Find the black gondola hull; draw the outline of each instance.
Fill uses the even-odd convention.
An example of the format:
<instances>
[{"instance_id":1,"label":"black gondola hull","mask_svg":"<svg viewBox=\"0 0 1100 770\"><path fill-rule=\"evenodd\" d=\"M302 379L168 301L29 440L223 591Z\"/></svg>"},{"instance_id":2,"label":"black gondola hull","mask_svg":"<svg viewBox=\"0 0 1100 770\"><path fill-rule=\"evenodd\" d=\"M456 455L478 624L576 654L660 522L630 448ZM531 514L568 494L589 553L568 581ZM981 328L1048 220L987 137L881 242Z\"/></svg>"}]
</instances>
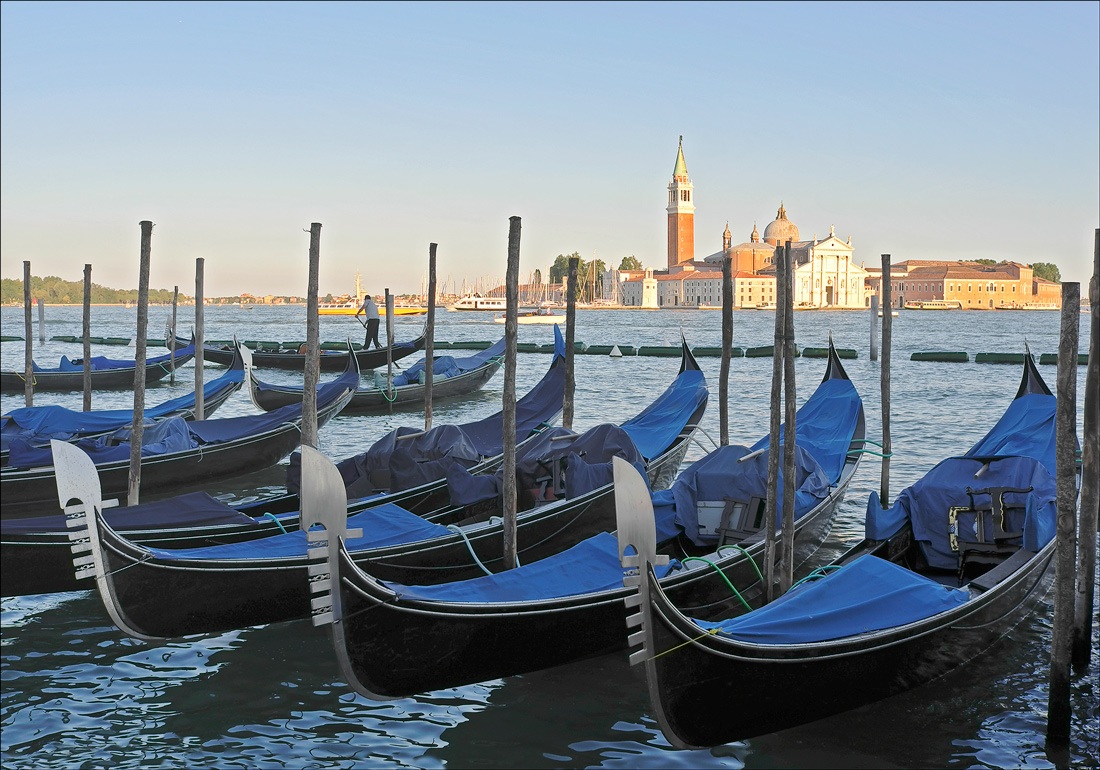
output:
<instances>
[{"instance_id":1,"label":"black gondola hull","mask_svg":"<svg viewBox=\"0 0 1100 770\"><path fill-rule=\"evenodd\" d=\"M34 392L52 392L83 391L83 371L71 372L35 372L32 382ZM133 388L136 370L136 366L123 368L96 370L91 371L91 386L93 390L115 390ZM25 388L25 378L23 372L5 371L0 373L0 389L4 392L23 392ZM146 365L145 381L147 385L155 384L169 375L171 371L168 361ZM177 369L191 360L192 354L178 356L175 363ZM232 351L227 351L225 362L229 366L233 355Z\"/></svg>"},{"instance_id":2,"label":"black gondola hull","mask_svg":"<svg viewBox=\"0 0 1100 770\"><path fill-rule=\"evenodd\" d=\"M427 336L423 333L410 343L395 345L392 349L392 358L387 359L387 348L355 351L354 355L358 362L360 370L374 369L386 366L388 360L396 361L423 349ZM274 368L295 371L304 371L307 356L303 353L295 352L276 352L252 351L252 366L259 368ZM319 359L320 372L343 372L348 366L349 353L323 351ZM203 349L204 360L229 366L233 355L232 349L206 346Z\"/></svg>"}]
</instances>

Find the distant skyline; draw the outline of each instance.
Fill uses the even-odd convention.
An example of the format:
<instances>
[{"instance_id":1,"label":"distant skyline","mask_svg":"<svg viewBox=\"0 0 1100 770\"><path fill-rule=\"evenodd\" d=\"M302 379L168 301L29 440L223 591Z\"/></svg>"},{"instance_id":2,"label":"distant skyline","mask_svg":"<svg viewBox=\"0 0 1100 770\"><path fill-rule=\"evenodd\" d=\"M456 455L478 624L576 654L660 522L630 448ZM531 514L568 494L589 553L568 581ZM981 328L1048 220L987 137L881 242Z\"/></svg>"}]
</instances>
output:
<instances>
[{"instance_id":1,"label":"distant skyline","mask_svg":"<svg viewBox=\"0 0 1100 770\"><path fill-rule=\"evenodd\" d=\"M803 237L851 236L856 261L875 267L885 251L895 259L987 259L1054 263L1087 293L1095 231L1100 218L1100 3L1086 3L201 3L0 2L0 276L21 279L24 259L36 274L79 280L87 262L98 285L136 287L140 219L155 222L150 285L193 294L195 257L204 257L206 295L305 295L309 223L322 222L320 293L352 292L357 269L369 292L417 293L426 274L429 241L439 243L439 281L504 276L509 215L522 216L521 279L572 251L614 267L631 254L649 268L666 265L666 199L680 135L695 190L695 257L718 251L727 221L736 244L773 219L781 201Z\"/></svg>"}]
</instances>

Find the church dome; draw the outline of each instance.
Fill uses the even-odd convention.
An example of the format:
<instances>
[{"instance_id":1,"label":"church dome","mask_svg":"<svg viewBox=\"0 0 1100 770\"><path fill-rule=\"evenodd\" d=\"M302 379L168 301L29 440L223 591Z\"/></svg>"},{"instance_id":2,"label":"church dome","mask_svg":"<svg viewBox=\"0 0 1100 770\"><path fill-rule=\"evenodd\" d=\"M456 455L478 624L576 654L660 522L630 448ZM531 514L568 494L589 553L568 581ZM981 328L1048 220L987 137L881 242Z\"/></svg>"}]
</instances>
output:
<instances>
[{"instance_id":1,"label":"church dome","mask_svg":"<svg viewBox=\"0 0 1100 770\"><path fill-rule=\"evenodd\" d=\"M795 241L799 241L799 235L798 228L791 222L787 218L785 209L781 203L776 219L767 225L763 235L763 240L772 245L776 245L783 243L787 240Z\"/></svg>"}]
</instances>

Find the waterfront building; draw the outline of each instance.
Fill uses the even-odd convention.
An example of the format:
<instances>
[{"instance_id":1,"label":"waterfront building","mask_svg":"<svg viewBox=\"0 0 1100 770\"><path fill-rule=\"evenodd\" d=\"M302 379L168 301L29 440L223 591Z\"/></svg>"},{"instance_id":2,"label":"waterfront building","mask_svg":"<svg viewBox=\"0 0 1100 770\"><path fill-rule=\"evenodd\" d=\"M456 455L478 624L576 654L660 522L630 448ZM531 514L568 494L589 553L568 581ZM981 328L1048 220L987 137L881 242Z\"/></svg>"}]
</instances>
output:
<instances>
[{"instance_id":1,"label":"waterfront building","mask_svg":"<svg viewBox=\"0 0 1100 770\"><path fill-rule=\"evenodd\" d=\"M891 299L893 307L902 307L907 303L942 301L954 303L961 309L1033 309L1061 307L1061 284L1034 277L1032 267L1016 262L1004 262L993 265L970 262L931 260L907 260L891 266ZM878 292L881 281L881 268L874 268L868 282L871 292Z\"/></svg>"}]
</instances>

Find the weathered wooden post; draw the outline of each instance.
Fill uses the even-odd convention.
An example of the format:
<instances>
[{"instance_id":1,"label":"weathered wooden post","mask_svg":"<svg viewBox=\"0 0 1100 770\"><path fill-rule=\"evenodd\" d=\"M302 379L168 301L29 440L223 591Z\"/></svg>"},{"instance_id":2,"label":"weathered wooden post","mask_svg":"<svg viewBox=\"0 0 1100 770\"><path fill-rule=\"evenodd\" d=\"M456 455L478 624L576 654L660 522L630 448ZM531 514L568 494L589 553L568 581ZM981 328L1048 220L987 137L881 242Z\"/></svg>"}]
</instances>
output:
<instances>
[{"instance_id":1,"label":"weathered wooden post","mask_svg":"<svg viewBox=\"0 0 1100 770\"><path fill-rule=\"evenodd\" d=\"M734 298L732 276L732 259L728 256L724 256L722 263L722 334L721 363L719 385L720 444L726 447L729 443L729 426L728 403L729 377L732 344L733 308Z\"/></svg>"},{"instance_id":2,"label":"weathered wooden post","mask_svg":"<svg viewBox=\"0 0 1100 770\"><path fill-rule=\"evenodd\" d=\"M166 343L170 352L170 383L175 384L175 353L177 328L178 290L178 285L176 285L173 292L172 311L171 327Z\"/></svg>"},{"instance_id":3,"label":"weathered wooden post","mask_svg":"<svg viewBox=\"0 0 1100 770\"><path fill-rule=\"evenodd\" d=\"M892 318L891 267L891 254L882 254L882 357L880 369L881 418L883 435L882 448L882 459L880 481L880 502L885 507L890 506L889 489L890 460L892 452L890 433L890 373Z\"/></svg>"},{"instance_id":4,"label":"weathered wooden post","mask_svg":"<svg viewBox=\"0 0 1100 770\"><path fill-rule=\"evenodd\" d=\"M780 430L782 403L782 387L785 313L783 305L786 297L787 267L782 256L782 247L776 247L776 277L777 281L775 319L773 343L773 366L770 403L770 421L767 488L767 496L765 510L765 563L766 601L770 602L774 596L774 578L776 551L776 533L778 501L778 477L780 457Z\"/></svg>"},{"instance_id":5,"label":"weathered wooden post","mask_svg":"<svg viewBox=\"0 0 1100 770\"><path fill-rule=\"evenodd\" d=\"M394 300L393 296L390 292L389 288L385 288L385 294L384 301L386 314L387 364L387 392L391 398L393 394L393 355L394 333Z\"/></svg>"},{"instance_id":6,"label":"weathered wooden post","mask_svg":"<svg viewBox=\"0 0 1100 770\"><path fill-rule=\"evenodd\" d=\"M879 298L878 294L873 294L870 299L870 360L877 361L879 357L879 328L878 324L879 302Z\"/></svg>"},{"instance_id":7,"label":"weathered wooden post","mask_svg":"<svg viewBox=\"0 0 1100 770\"><path fill-rule=\"evenodd\" d=\"M24 300L25 342L25 367L24 371L25 387L25 405L29 407L33 406L33 384L34 380L33 365L33 338L31 286L31 270L29 261L23 261Z\"/></svg>"},{"instance_id":8,"label":"weathered wooden post","mask_svg":"<svg viewBox=\"0 0 1100 770\"><path fill-rule=\"evenodd\" d=\"M304 381L301 443L318 449L317 391L319 380L319 363L320 353L318 299L319 283L319 260L321 223L311 223L308 260L307 295L307 326L306 355L304 363ZM354 355L354 351L349 351L349 355Z\"/></svg>"},{"instance_id":9,"label":"weathered wooden post","mask_svg":"<svg viewBox=\"0 0 1100 770\"><path fill-rule=\"evenodd\" d=\"M40 296L37 300L38 312L38 323L39 343L46 343L45 324L45 320L44 301Z\"/></svg>"},{"instance_id":10,"label":"weathered wooden post","mask_svg":"<svg viewBox=\"0 0 1100 770\"><path fill-rule=\"evenodd\" d=\"M520 249L521 217L513 216L509 220L508 250L506 275L505 360L503 403L503 489L502 494L503 538L503 568L513 569L517 562L517 531L516 428L516 401L515 382L518 328L518 280ZM566 397L571 406L571 391L567 386ZM575 277L575 260L571 259L571 269ZM570 283L575 289L575 279Z\"/></svg>"},{"instance_id":11,"label":"weathered wooden post","mask_svg":"<svg viewBox=\"0 0 1100 770\"><path fill-rule=\"evenodd\" d=\"M787 240L783 251L785 296L783 300L784 326L783 332L784 342L783 360L784 372L785 437L783 444L783 474L782 529L781 538L783 558L780 579L780 593L786 593L793 583L794 541L795 530L794 513L796 484L795 459L796 435L796 402L794 320L794 270L791 258L791 241Z\"/></svg>"},{"instance_id":12,"label":"weathered wooden post","mask_svg":"<svg viewBox=\"0 0 1100 770\"><path fill-rule=\"evenodd\" d=\"M204 368L204 258L196 258L195 301L195 352L194 356L195 382L195 397L196 403L195 420L204 420L204 392L203 388Z\"/></svg>"},{"instance_id":13,"label":"weathered wooden post","mask_svg":"<svg viewBox=\"0 0 1100 770\"><path fill-rule=\"evenodd\" d=\"M1057 372L1055 427L1056 431L1057 539L1055 556L1054 615L1051 648L1050 683L1048 707L1047 743L1055 747L1068 745L1071 719L1070 698L1070 666L1075 597L1077 488L1076 483L1076 392L1079 318L1080 310L1080 284L1075 282L1062 283L1062 303Z\"/></svg>"},{"instance_id":14,"label":"weathered wooden post","mask_svg":"<svg viewBox=\"0 0 1100 770\"><path fill-rule=\"evenodd\" d=\"M83 374L82 384L83 388L83 411L90 411L92 407L91 386L90 304L91 294L91 275L92 267L89 263L84 265L82 330L83 334L83 360L82 364Z\"/></svg>"},{"instance_id":15,"label":"weathered wooden post","mask_svg":"<svg viewBox=\"0 0 1100 770\"><path fill-rule=\"evenodd\" d=\"M139 225L141 231L136 340L135 353L134 403L130 441L130 456L127 505L132 506L139 504L139 496L141 473L141 453L143 438L147 335L148 315L148 294L151 248L151 238L153 223L144 219Z\"/></svg>"},{"instance_id":16,"label":"weathered wooden post","mask_svg":"<svg viewBox=\"0 0 1100 770\"><path fill-rule=\"evenodd\" d=\"M569 257L568 262L565 351L565 383L562 418L562 426L572 431L574 412L574 394L575 386L574 363L576 298L579 257Z\"/></svg>"},{"instance_id":17,"label":"weathered wooden post","mask_svg":"<svg viewBox=\"0 0 1100 770\"><path fill-rule=\"evenodd\" d=\"M1083 671L1090 662L1092 647L1091 640L1095 609L1095 586L1097 566L1097 547L1098 513L1100 509L1100 371L1100 351L1098 347L1100 335L1100 228L1094 231L1094 270L1089 287L1089 299L1091 308L1089 354L1086 374L1084 404L1081 498L1077 563L1077 585L1072 652L1072 661L1075 668Z\"/></svg>"},{"instance_id":18,"label":"weathered wooden post","mask_svg":"<svg viewBox=\"0 0 1100 770\"><path fill-rule=\"evenodd\" d=\"M432 421L432 397L434 374L434 336L435 314L436 274L436 263L437 243L429 243L429 268L427 302L427 311L425 329L425 374L424 391L425 431L430 430Z\"/></svg>"}]
</instances>

